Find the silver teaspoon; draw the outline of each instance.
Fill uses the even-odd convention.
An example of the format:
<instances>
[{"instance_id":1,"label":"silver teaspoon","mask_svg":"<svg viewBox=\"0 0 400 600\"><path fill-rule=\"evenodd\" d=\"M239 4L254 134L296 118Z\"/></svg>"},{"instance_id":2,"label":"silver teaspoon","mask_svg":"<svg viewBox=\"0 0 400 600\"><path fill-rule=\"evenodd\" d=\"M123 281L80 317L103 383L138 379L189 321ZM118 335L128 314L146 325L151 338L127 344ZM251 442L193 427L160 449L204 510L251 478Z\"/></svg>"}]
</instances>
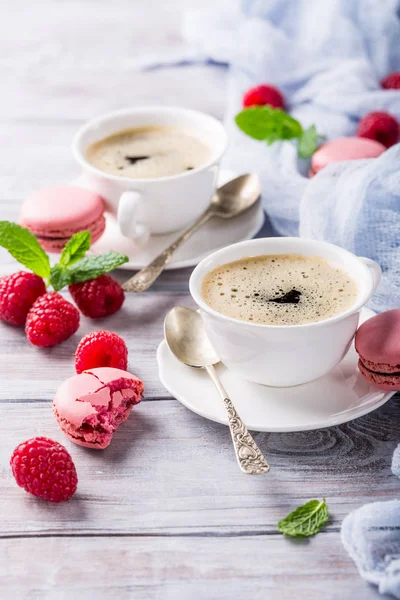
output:
<instances>
[{"instance_id":1,"label":"silver teaspoon","mask_svg":"<svg viewBox=\"0 0 400 600\"><path fill-rule=\"evenodd\" d=\"M216 387L223 401L228 417L228 422L237 459L241 470L248 474L260 474L268 472L270 468L265 458L251 435L242 421L227 393L222 385L214 367L220 360L209 340L200 314L188 308L177 306L172 309L165 318L164 327L165 338L170 349L177 358L186 365L197 368L205 368Z\"/></svg>"},{"instance_id":2,"label":"silver teaspoon","mask_svg":"<svg viewBox=\"0 0 400 600\"><path fill-rule=\"evenodd\" d=\"M203 225L213 217L228 219L239 215L253 206L260 196L260 184L257 174L247 174L238 177L216 190L208 207L192 225L187 229L167 248L159 255L147 266L142 269L122 285L124 291L142 292L147 290L159 276L170 261L175 251L186 241Z\"/></svg>"}]
</instances>

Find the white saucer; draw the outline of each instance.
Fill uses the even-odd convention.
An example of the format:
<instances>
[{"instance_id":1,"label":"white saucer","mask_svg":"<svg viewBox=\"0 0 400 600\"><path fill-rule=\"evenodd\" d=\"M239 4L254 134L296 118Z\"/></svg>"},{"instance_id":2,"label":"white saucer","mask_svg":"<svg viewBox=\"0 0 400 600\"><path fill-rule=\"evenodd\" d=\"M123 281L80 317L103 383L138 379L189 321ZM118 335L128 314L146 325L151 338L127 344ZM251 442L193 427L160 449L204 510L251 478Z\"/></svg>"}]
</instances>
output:
<instances>
[{"instance_id":1,"label":"white saucer","mask_svg":"<svg viewBox=\"0 0 400 600\"><path fill-rule=\"evenodd\" d=\"M310 383L288 388L276 388L259 385L240 378L221 364L216 367L221 380L243 420L250 430L270 432L294 432L317 429L338 425L362 416L381 406L393 395L373 387L362 377L357 368L358 357L353 346L340 364L327 375ZM172 353L164 340L160 344L157 351L157 357L160 379L165 388L185 406L194 412L206 418L227 425L227 419L223 405L213 384L204 370L191 368L179 362ZM372 311L364 308L361 312L360 323L375 315Z\"/></svg>"},{"instance_id":2,"label":"white saucer","mask_svg":"<svg viewBox=\"0 0 400 600\"><path fill-rule=\"evenodd\" d=\"M207 255L216 250L233 243L250 239L260 230L264 222L264 214L261 203L257 203L254 207L242 215L233 219L225 220L216 218L212 219L195 233L176 253L166 269L174 269L194 266ZM147 265L179 236L180 231L167 234L151 236L145 245L140 247L137 243L123 236L114 217L107 214L106 218L107 222L106 229L103 235L91 248L94 253L102 253L112 250L128 255L130 261L120 266L121 269L140 269ZM237 175L230 171L221 171L218 180L218 186L222 185ZM79 181L79 185L85 185Z\"/></svg>"}]
</instances>

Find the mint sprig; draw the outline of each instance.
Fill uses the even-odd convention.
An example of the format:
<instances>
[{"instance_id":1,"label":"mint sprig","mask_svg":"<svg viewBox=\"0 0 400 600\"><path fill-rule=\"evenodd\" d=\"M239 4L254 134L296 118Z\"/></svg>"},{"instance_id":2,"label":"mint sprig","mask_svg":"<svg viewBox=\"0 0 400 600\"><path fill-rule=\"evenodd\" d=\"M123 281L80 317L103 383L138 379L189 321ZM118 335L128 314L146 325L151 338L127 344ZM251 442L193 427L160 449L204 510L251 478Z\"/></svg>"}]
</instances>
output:
<instances>
[{"instance_id":1,"label":"mint sprig","mask_svg":"<svg viewBox=\"0 0 400 600\"><path fill-rule=\"evenodd\" d=\"M49 258L46 253L40 245L35 236L27 229L15 223L7 221L0 221L0 246L6 249L16 260L39 276L47 280L50 275L50 263Z\"/></svg>"},{"instance_id":2,"label":"mint sprig","mask_svg":"<svg viewBox=\"0 0 400 600\"><path fill-rule=\"evenodd\" d=\"M101 275L111 271L129 260L127 256L114 251L110 251L105 254L99 255L89 256L75 263L65 267L58 263L51 270L50 281L56 292L66 286L86 281L90 279L95 279Z\"/></svg>"},{"instance_id":3,"label":"mint sprig","mask_svg":"<svg viewBox=\"0 0 400 600\"><path fill-rule=\"evenodd\" d=\"M324 498L322 501L314 499L297 508L283 519L278 522L278 527L279 531L289 536L296 537L309 537L314 535L319 532L320 528L329 520L328 508Z\"/></svg>"},{"instance_id":4,"label":"mint sprig","mask_svg":"<svg viewBox=\"0 0 400 600\"><path fill-rule=\"evenodd\" d=\"M9 221L0 221L0 245L9 251L11 255L27 268L46 280L57 291L69 285L86 281L90 279L94 279L116 268L129 260L128 256L112 251L101 255L85 256L91 245L91 234L87 231L80 232L71 237L63 249L59 262L51 268L49 257L40 245L36 237L27 229Z\"/></svg>"},{"instance_id":5,"label":"mint sprig","mask_svg":"<svg viewBox=\"0 0 400 600\"><path fill-rule=\"evenodd\" d=\"M277 141L296 139L298 142L298 155L302 158L308 158L313 154L323 137L318 134L314 125L313 125L305 131L298 121L282 109L276 109L266 105L264 106L254 106L244 109L236 115L235 121L239 128L249 136L260 141L265 141L269 146Z\"/></svg>"}]
</instances>

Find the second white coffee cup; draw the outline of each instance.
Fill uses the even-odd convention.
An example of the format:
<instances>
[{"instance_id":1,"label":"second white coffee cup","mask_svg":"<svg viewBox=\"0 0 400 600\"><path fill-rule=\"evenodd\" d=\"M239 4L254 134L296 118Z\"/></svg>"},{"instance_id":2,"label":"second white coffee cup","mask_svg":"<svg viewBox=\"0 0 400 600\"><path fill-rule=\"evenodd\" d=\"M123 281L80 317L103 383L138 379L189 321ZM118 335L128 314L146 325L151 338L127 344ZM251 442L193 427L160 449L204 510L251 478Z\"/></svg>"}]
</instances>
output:
<instances>
[{"instance_id":1,"label":"second white coffee cup","mask_svg":"<svg viewBox=\"0 0 400 600\"><path fill-rule=\"evenodd\" d=\"M231 370L244 378L254 382L277 387L293 386L311 381L326 374L340 362L349 348L357 328L360 310L368 301L379 284L381 273L380 267L372 260L355 256L346 250L329 243L303 239L282 237L257 239L234 244L213 253L199 263L192 273L189 284L192 297L198 305L209 337L222 362ZM291 326L259 324L239 320L217 312L204 301L201 292L201 284L205 274L219 265L248 257L268 254L292 254L322 257L348 274L358 285L358 295L351 309L321 321Z\"/></svg>"},{"instance_id":2,"label":"second white coffee cup","mask_svg":"<svg viewBox=\"0 0 400 600\"><path fill-rule=\"evenodd\" d=\"M227 135L221 123L213 117L197 111L182 108L152 107L126 109L110 113L92 120L81 128L76 135L73 144L73 154L82 168L84 177L91 189L97 191L106 201L107 209L117 217L122 234L135 239L152 234L161 234L181 229L197 218L206 208L215 189L220 161L227 147ZM112 134L125 129L145 126L166 126L177 127L203 140L210 149L210 156L207 162L197 168L177 175L150 179L135 179L108 174L96 168L86 160L86 151L90 145Z\"/></svg>"}]
</instances>

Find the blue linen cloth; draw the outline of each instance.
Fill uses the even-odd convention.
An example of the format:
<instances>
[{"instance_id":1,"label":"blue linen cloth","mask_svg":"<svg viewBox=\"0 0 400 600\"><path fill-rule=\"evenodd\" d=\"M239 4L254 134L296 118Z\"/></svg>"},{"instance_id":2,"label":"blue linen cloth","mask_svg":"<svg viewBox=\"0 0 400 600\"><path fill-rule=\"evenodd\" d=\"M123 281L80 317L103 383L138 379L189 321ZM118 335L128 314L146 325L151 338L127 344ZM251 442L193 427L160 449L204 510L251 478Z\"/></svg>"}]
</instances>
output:
<instances>
[{"instance_id":1,"label":"blue linen cloth","mask_svg":"<svg viewBox=\"0 0 400 600\"><path fill-rule=\"evenodd\" d=\"M391 71L400 71L400 0L326 0L319 2L304 0L231 0L219 3L211 10L189 12L185 19L183 31L188 46L170 56L164 55L160 63L207 61L229 66L229 84L225 122L231 141L223 165L238 172L257 171L262 181L264 207L275 229L282 235L300 235L333 242L377 261L384 270L383 281L371 305L373 309L380 311L400 306L400 192L400 145L394 147L379 159L339 163L310 179L306 177L309 165L298 159L296 149L291 142L277 143L269 147L244 135L235 125L233 117L240 110L243 93L251 86L264 82L278 86L284 92L288 110L306 127L314 123L319 133L331 138L355 134L358 120L370 111L383 110L392 113L400 122L400 90L381 90L379 81Z\"/></svg>"},{"instance_id":2,"label":"blue linen cloth","mask_svg":"<svg viewBox=\"0 0 400 600\"><path fill-rule=\"evenodd\" d=\"M395 450L392 459L392 464L391 468L394 475L400 478L400 443ZM399 535L400 537L400 532Z\"/></svg>"},{"instance_id":3,"label":"blue linen cloth","mask_svg":"<svg viewBox=\"0 0 400 600\"><path fill-rule=\"evenodd\" d=\"M390 594L400 600L400 500L386 501L367 504L347 515L343 521L341 529L341 538L344 546L356 564L361 576L368 582L377 585L380 594Z\"/></svg>"}]
</instances>

